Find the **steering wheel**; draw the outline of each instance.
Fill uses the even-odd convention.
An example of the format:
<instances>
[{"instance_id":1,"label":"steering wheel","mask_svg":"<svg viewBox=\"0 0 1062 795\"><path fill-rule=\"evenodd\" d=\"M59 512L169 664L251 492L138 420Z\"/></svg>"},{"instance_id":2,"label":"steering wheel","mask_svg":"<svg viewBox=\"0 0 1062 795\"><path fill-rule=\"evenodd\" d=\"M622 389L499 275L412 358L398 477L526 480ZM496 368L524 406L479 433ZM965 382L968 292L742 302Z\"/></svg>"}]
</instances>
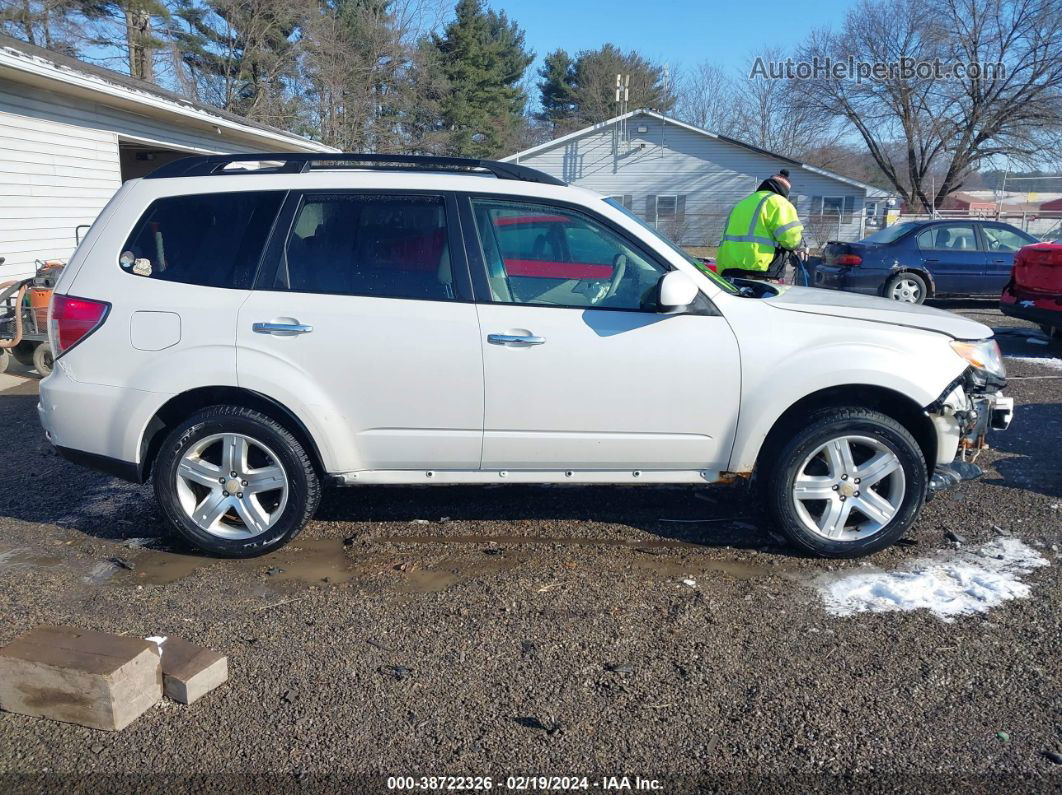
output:
<instances>
[{"instance_id":1,"label":"steering wheel","mask_svg":"<svg viewBox=\"0 0 1062 795\"><path fill-rule=\"evenodd\" d=\"M615 295L625 274L628 260L625 254L620 253L614 257L612 265L612 275L608 283L607 289L602 290L597 297L591 303L595 305L599 304Z\"/></svg>"}]
</instances>

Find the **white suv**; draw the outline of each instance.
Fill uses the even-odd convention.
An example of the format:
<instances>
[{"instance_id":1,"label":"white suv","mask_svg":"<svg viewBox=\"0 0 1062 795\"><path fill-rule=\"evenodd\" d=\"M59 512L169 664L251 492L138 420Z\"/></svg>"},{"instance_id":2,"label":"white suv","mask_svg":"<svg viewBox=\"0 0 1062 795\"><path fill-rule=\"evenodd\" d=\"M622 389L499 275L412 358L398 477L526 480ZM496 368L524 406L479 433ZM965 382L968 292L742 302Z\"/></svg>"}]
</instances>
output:
<instances>
[{"instance_id":1,"label":"white suv","mask_svg":"<svg viewBox=\"0 0 1062 795\"><path fill-rule=\"evenodd\" d=\"M512 483L637 484L733 482L755 476L776 526L804 550L836 558L863 555L889 545L913 523L929 492L970 476L971 467L955 460L960 450L981 447L988 427L1006 428L1012 413L999 350L987 327L950 313L854 294L720 279L613 201L521 166L486 161L400 156L192 156L120 188L75 252L56 289L50 316L56 370L41 383L39 411L48 439L68 458L141 483L150 477L165 514L182 536L209 553L237 557L259 555L290 541L314 514L324 485Z\"/></svg>"}]
</instances>

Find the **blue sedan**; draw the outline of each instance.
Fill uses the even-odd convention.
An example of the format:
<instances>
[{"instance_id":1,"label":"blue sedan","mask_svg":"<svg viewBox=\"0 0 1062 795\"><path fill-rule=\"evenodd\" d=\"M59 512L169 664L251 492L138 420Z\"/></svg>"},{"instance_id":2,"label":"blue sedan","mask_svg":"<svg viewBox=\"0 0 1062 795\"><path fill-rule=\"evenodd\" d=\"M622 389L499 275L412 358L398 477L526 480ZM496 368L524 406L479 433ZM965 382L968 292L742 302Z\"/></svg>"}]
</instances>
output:
<instances>
[{"instance_id":1,"label":"blue sedan","mask_svg":"<svg viewBox=\"0 0 1062 795\"><path fill-rule=\"evenodd\" d=\"M824 247L822 263L815 269L815 286L882 296L899 301L920 304L927 298L948 295L999 295L1009 278L1014 255L1022 246L1039 241L1026 232L1002 222L971 220L931 220L902 222L884 228L858 242L851 243L831 241Z\"/></svg>"}]
</instances>

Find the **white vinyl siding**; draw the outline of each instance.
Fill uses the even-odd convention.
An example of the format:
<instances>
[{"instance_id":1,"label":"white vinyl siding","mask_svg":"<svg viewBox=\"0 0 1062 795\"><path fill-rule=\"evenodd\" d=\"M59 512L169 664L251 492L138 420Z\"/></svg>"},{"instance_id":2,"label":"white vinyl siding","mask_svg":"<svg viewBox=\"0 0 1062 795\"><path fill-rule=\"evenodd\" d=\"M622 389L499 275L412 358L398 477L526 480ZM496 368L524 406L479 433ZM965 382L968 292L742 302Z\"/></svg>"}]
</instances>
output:
<instances>
[{"instance_id":1,"label":"white vinyl siding","mask_svg":"<svg viewBox=\"0 0 1062 795\"><path fill-rule=\"evenodd\" d=\"M112 132L12 114L0 103L0 255L7 259L0 269L0 282L33 274L35 260L67 259L75 246L75 230L78 225L91 223L121 183L117 136Z\"/></svg>"},{"instance_id":2,"label":"white vinyl siding","mask_svg":"<svg viewBox=\"0 0 1062 795\"><path fill-rule=\"evenodd\" d=\"M173 152L240 153L321 149L321 145L292 136L287 144L248 126L237 129L205 119L176 114L180 106L165 110L143 104L149 96L130 89L120 97L91 93L89 88L54 84L58 90L42 87L40 77L28 77L5 67L0 78L0 255L7 259L0 269L0 282L33 275L35 259L69 259L75 246L75 227L91 223L121 183L120 143L143 143Z\"/></svg>"}]
</instances>

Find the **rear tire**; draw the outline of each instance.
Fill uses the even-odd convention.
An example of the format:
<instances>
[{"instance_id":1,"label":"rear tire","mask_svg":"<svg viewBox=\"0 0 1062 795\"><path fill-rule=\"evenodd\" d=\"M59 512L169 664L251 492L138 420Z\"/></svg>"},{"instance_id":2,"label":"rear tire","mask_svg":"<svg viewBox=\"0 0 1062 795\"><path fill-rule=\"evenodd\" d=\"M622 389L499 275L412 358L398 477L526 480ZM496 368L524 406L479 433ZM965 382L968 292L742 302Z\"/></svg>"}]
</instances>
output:
<instances>
[{"instance_id":1,"label":"rear tire","mask_svg":"<svg viewBox=\"0 0 1062 795\"><path fill-rule=\"evenodd\" d=\"M897 421L877 411L854 407L822 409L803 422L793 437L779 447L768 463L766 483L767 507L782 532L799 548L820 556L832 558L852 558L872 554L892 544L908 530L925 502L929 477L922 451L909 431Z\"/></svg>"},{"instance_id":2,"label":"rear tire","mask_svg":"<svg viewBox=\"0 0 1062 795\"><path fill-rule=\"evenodd\" d=\"M928 287L924 278L915 272L905 271L894 275L886 282L884 296L892 300L915 304L922 304L928 296Z\"/></svg>"},{"instance_id":3,"label":"rear tire","mask_svg":"<svg viewBox=\"0 0 1062 795\"><path fill-rule=\"evenodd\" d=\"M54 361L51 347L49 343L44 342L37 345L33 352L32 358L33 366L42 377L46 377L51 374L54 365Z\"/></svg>"},{"instance_id":4,"label":"rear tire","mask_svg":"<svg viewBox=\"0 0 1062 795\"><path fill-rule=\"evenodd\" d=\"M321 487L310 457L294 435L269 416L242 406L223 405L204 408L168 432L155 461L153 476L156 497L168 521L181 536L199 549L219 557L246 558L261 555L279 548L295 537L312 517L320 501Z\"/></svg>"}]
</instances>

